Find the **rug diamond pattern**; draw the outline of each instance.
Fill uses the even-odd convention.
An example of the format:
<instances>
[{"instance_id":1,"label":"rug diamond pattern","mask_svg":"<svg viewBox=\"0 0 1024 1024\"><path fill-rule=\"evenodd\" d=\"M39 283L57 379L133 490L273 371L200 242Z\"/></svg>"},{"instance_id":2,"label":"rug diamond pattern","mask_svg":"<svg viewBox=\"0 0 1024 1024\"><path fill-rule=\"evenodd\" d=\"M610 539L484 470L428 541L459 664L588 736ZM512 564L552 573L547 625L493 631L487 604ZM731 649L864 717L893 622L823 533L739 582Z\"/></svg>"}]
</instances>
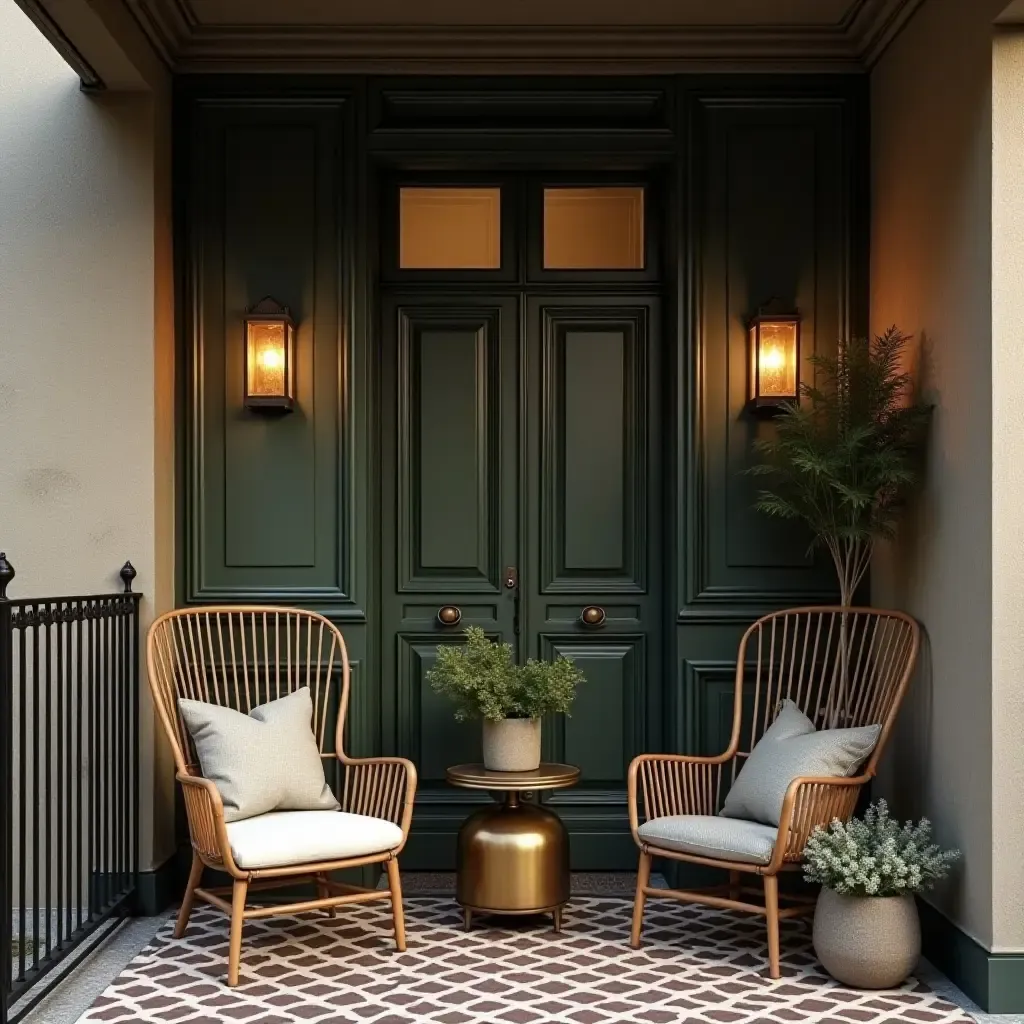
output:
<instances>
[{"instance_id":1,"label":"rug diamond pattern","mask_svg":"<svg viewBox=\"0 0 1024 1024\"><path fill-rule=\"evenodd\" d=\"M695 906L649 903L642 950L629 949L630 900L616 897L575 897L568 908L563 933L555 935L548 922L483 918L466 934L455 902L444 897L412 897L405 900L409 951L398 955L391 944L389 905L385 902L345 908L336 919L315 915L254 921L245 926L241 986L226 988L227 920L207 906L195 910L185 939L174 940L170 921L97 1000L81 1021L183 1024L218 1021L246 1024L665 1024L798 1024L802 1022L964 1024L971 1018L912 978L896 991L858 992L839 986L824 974L812 954L807 926L793 921L783 926L784 977L775 983L765 976L762 921Z\"/></svg>"}]
</instances>

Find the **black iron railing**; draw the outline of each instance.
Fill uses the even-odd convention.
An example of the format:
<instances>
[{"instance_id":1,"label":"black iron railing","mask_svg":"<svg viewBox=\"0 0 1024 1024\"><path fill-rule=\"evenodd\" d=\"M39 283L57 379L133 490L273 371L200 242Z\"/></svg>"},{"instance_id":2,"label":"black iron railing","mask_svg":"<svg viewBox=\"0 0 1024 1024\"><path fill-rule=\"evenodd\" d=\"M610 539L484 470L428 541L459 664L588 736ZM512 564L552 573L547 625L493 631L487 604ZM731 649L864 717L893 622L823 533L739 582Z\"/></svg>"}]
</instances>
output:
<instances>
[{"instance_id":1,"label":"black iron railing","mask_svg":"<svg viewBox=\"0 0 1024 1024\"><path fill-rule=\"evenodd\" d=\"M138 747L139 633L139 595L131 591L136 572L129 562L120 570L124 593L35 599L10 600L6 592L16 573L4 554L0 552L0 828L0 892L3 896L0 911L0 1024L16 1021L43 997L63 972L55 969L82 948L84 942L115 917L129 913L137 889L139 825Z\"/></svg>"}]
</instances>

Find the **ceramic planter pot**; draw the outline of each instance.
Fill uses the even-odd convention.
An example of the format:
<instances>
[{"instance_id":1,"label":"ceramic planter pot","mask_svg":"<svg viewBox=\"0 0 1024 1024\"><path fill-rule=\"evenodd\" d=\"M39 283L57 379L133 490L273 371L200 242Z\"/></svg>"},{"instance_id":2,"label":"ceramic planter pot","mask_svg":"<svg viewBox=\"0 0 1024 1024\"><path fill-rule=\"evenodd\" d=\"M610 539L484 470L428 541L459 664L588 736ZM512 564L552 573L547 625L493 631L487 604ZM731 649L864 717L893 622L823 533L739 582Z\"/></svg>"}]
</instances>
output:
<instances>
[{"instance_id":1,"label":"ceramic planter pot","mask_svg":"<svg viewBox=\"0 0 1024 1024\"><path fill-rule=\"evenodd\" d=\"M891 988L900 985L917 965L921 949L920 923L914 897L910 895L890 897L858 897L842 895L824 887L818 897L813 924L813 945L819 960L831 976L848 986L865 989Z\"/></svg>"},{"instance_id":2,"label":"ceramic planter pot","mask_svg":"<svg viewBox=\"0 0 1024 1024\"><path fill-rule=\"evenodd\" d=\"M539 768L541 753L541 718L527 719L507 719L496 722L483 720L483 760L486 769L497 771L531 771Z\"/></svg>"}]
</instances>

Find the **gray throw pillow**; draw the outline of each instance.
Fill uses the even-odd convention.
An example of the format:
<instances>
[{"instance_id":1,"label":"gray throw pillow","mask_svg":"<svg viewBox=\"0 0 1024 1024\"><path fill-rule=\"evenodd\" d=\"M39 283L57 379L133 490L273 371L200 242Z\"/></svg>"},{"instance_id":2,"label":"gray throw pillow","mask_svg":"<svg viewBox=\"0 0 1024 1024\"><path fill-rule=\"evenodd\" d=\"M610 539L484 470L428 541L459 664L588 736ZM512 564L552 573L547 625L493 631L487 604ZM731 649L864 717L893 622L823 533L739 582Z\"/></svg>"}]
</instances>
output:
<instances>
[{"instance_id":1,"label":"gray throw pillow","mask_svg":"<svg viewBox=\"0 0 1024 1024\"><path fill-rule=\"evenodd\" d=\"M870 754L878 740L881 726L877 725L864 727L816 731L812 722L792 701L786 699L776 719L750 753L726 799L720 815L770 824L778 826L786 792L792 780L798 777L847 777L853 775Z\"/></svg>"},{"instance_id":2,"label":"gray throw pillow","mask_svg":"<svg viewBox=\"0 0 1024 1024\"><path fill-rule=\"evenodd\" d=\"M312 729L313 707L308 687L302 687L285 697L254 708L248 716L230 708L193 700L179 699L178 706L183 720L194 742L203 776L215 784L223 800L225 821L231 822L278 810L336 810L340 806L326 783L322 761Z\"/></svg>"}]
</instances>

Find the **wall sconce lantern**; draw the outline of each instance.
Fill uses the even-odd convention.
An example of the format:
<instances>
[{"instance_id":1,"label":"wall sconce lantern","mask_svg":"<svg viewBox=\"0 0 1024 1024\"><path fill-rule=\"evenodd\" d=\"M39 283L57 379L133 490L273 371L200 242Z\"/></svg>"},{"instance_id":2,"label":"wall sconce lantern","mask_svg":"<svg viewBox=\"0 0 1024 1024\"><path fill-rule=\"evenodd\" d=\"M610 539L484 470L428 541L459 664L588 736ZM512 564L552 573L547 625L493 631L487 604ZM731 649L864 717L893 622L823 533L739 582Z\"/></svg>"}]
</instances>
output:
<instances>
[{"instance_id":1,"label":"wall sconce lantern","mask_svg":"<svg viewBox=\"0 0 1024 1024\"><path fill-rule=\"evenodd\" d=\"M271 413L286 413L294 409L294 346L295 326L287 308L268 296L252 308L245 318L245 406L255 411Z\"/></svg>"},{"instance_id":2,"label":"wall sconce lantern","mask_svg":"<svg viewBox=\"0 0 1024 1024\"><path fill-rule=\"evenodd\" d=\"M797 401L799 393L800 316L790 313L778 314L765 312L762 308L751 321L749 327L750 373L750 404L754 410L769 414L778 411L785 403Z\"/></svg>"}]
</instances>

